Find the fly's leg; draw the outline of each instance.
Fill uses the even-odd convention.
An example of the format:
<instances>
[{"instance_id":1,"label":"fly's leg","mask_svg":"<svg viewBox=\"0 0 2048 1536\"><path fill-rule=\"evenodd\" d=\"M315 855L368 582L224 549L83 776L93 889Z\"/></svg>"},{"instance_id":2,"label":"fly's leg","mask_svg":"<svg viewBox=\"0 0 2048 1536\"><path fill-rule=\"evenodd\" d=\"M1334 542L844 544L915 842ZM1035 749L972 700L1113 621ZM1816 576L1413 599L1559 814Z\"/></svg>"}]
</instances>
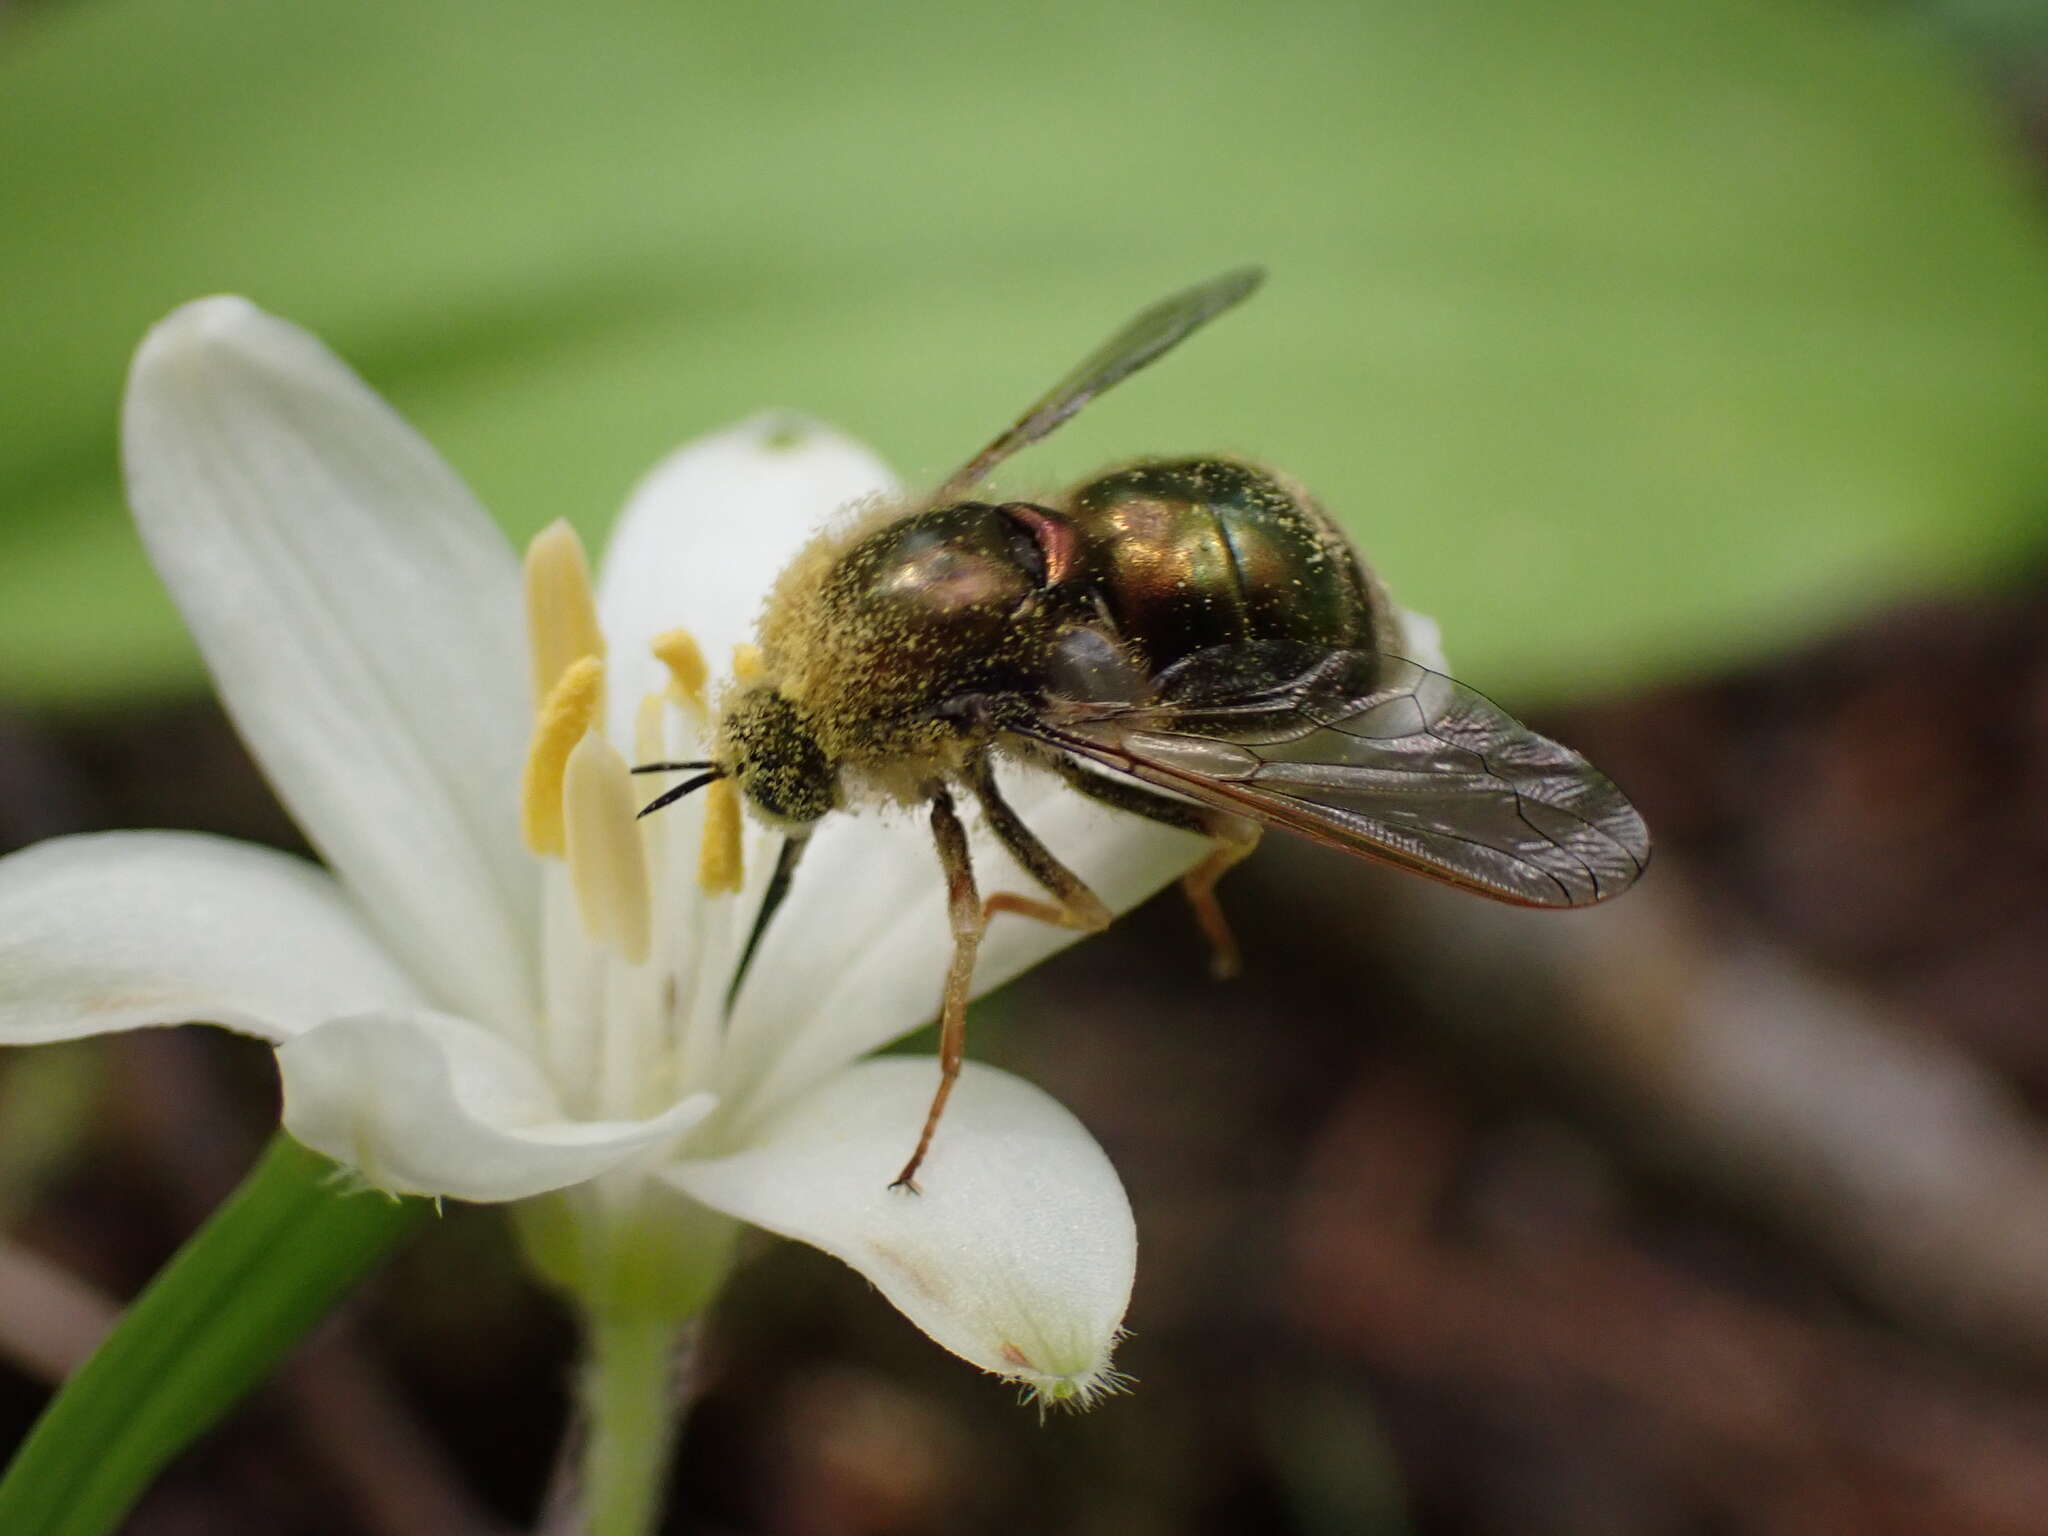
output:
<instances>
[{"instance_id":1,"label":"fly's leg","mask_svg":"<svg viewBox=\"0 0 2048 1536\"><path fill-rule=\"evenodd\" d=\"M1239 945L1215 895L1215 887L1223 874L1254 852L1261 834L1260 828L1239 818L1218 815L1210 851L1198 865L1182 877L1182 886L1197 923L1211 947L1210 972L1217 979L1233 979L1242 973L1242 958Z\"/></svg>"},{"instance_id":2,"label":"fly's leg","mask_svg":"<svg viewBox=\"0 0 2048 1536\"><path fill-rule=\"evenodd\" d=\"M966 770L966 782L983 809L991 831L1031 877L1056 899L1047 901L1010 892L997 892L983 901L978 894L965 833L948 790L942 785L932 786L932 828L946 880L948 911L955 946L941 1002L939 1047L941 1078L914 1153L890 1187L918 1192L914 1176L925 1158L963 1064L965 1020L975 959L988 922L998 912L1015 912L1055 926L1093 933L1108 926L1112 915L1093 891L1051 853L1001 796L985 757L975 759Z\"/></svg>"},{"instance_id":3,"label":"fly's leg","mask_svg":"<svg viewBox=\"0 0 2048 1536\"><path fill-rule=\"evenodd\" d=\"M1205 835L1213 841L1209 854L1181 880L1198 926L1211 947L1211 975L1223 980L1241 973L1241 952L1214 891L1223 874L1254 851L1262 832L1256 823L1167 796L1133 781L1090 772L1065 755L1051 754L1047 761L1071 787L1098 802L1183 830Z\"/></svg>"},{"instance_id":4,"label":"fly's leg","mask_svg":"<svg viewBox=\"0 0 2048 1536\"><path fill-rule=\"evenodd\" d=\"M1055 898L1052 902L1011 892L998 892L988 897L981 908L984 922L999 912L1015 912L1054 926L1090 933L1103 931L1113 916L1095 893L1057 858L1025 824L999 792L986 756L973 759L966 771L966 781L981 806L989 828L1031 878Z\"/></svg>"},{"instance_id":5,"label":"fly's leg","mask_svg":"<svg viewBox=\"0 0 2048 1536\"><path fill-rule=\"evenodd\" d=\"M914 1152L890 1187L919 1192L914 1176L924 1159L961 1070L964 1048L965 1018L974 963L986 921L976 887L965 830L955 810L951 794L942 784L931 786L931 824L946 883L948 915L954 947L942 995L939 1031L941 1077Z\"/></svg>"}]
</instances>

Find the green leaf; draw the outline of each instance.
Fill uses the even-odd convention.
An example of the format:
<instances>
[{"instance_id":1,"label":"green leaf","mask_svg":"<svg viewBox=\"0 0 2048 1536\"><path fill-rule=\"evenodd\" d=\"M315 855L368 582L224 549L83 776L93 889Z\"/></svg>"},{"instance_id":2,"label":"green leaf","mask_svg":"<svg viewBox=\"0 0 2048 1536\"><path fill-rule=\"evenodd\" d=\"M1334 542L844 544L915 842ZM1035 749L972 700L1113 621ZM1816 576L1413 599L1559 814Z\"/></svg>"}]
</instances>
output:
<instances>
[{"instance_id":1,"label":"green leaf","mask_svg":"<svg viewBox=\"0 0 2048 1536\"><path fill-rule=\"evenodd\" d=\"M1463 675L1514 696L1635 681L1755 653L1902 590L1995 577L2036 547L2048 473L2048 250L2037 188L1963 67L1898 9L1743 0L1479 0L990 7L792 0L790 4L408 0L98 0L18 22L0 72L0 290L9 304L6 431L0 433L0 695L66 701L196 681L196 659L122 519L111 445L124 360L147 323L192 295L233 288L324 333L437 441L518 534L564 513L597 534L637 473L676 440L769 404L812 409L867 437L917 479L943 475L1131 312L1173 288L1248 259L1274 272L1258 300L1111 396L1017 466L1017 486L1056 487L1118 455L1223 448L1288 466L1338 511L1401 597L1438 617Z\"/></svg>"},{"instance_id":2,"label":"green leaf","mask_svg":"<svg viewBox=\"0 0 2048 1536\"><path fill-rule=\"evenodd\" d=\"M394 1247L426 1210L424 1202L336 1192L334 1166L281 1134L235 1193L148 1286L85 1365L62 1387L0 1480L0 1530L11 1536L96 1536L114 1530L163 1465L219 1419L280 1362L307 1332Z\"/></svg>"}]
</instances>

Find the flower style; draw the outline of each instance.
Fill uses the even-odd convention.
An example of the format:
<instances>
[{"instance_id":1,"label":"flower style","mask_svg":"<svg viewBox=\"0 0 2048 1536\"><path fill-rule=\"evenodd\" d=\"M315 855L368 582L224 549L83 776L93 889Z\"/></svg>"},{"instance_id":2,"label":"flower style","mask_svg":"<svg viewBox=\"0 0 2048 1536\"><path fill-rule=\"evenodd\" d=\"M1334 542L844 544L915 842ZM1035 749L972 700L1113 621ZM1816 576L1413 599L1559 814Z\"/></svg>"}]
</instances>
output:
<instances>
[{"instance_id":1,"label":"flower style","mask_svg":"<svg viewBox=\"0 0 2048 1536\"><path fill-rule=\"evenodd\" d=\"M517 1205L531 1253L595 1315L687 1317L724 1278L738 1222L803 1239L847 1261L944 1347L1049 1399L1084 1400L1103 1387L1132 1278L1136 1246L1127 1199L1100 1148L1060 1105L1019 1078L970 1062L927 1163L922 1197L890 1190L938 1076L932 1059L867 1055L932 1016L951 943L936 858L917 821L829 817L730 1007L726 996L774 860L772 838L715 795L641 821L626 761L698 756L707 724L702 662L734 656L775 573L833 510L892 488L883 465L845 437L791 416L759 417L684 448L647 476L616 528L593 596L580 546L563 525L541 535L525 564L436 453L317 340L236 298L188 304L152 331L136 358L125 408L123 451L138 527L249 747L332 873L282 853L193 834L138 832L66 837L0 860L0 1043L36 1043L152 1024L208 1021L275 1044L289 1132L382 1190ZM1014 786L1017 809L1115 910L1127 908L1200 857L1199 840L1088 804L1047 777ZM976 987L995 986L1075 935L1005 918L982 948ZM1023 877L977 832L975 853L991 887Z\"/></svg>"}]
</instances>

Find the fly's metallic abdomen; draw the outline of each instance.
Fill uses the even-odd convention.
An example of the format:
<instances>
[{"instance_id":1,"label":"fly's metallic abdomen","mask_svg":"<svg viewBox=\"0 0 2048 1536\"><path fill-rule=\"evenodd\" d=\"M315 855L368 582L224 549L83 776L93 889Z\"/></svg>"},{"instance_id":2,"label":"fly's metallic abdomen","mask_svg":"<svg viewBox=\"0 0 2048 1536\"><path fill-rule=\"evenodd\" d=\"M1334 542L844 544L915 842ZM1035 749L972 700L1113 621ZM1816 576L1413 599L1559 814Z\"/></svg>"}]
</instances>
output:
<instances>
[{"instance_id":1,"label":"fly's metallic abdomen","mask_svg":"<svg viewBox=\"0 0 2048 1536\"><path fill-rule=\"evenodd\" d=\"M1143 462L1096 478L1070 491L1061 509L1077 531L1084 575L1102 599L1119 635L1155 670L1203 648L1269 640L1371 648L1380 604L1344 539L1305 495L1256 466L1219 457Z\"/></svg>"}]
</instances>

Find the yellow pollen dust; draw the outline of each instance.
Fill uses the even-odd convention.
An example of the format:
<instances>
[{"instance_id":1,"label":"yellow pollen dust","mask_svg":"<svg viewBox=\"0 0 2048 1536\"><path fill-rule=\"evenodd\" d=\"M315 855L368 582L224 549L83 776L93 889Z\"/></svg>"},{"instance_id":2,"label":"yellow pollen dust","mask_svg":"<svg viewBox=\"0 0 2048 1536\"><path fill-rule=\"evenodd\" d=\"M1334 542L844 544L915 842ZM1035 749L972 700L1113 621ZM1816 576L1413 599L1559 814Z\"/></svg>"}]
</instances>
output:
<instances>
[{"instance_id":1,"label":"yellow pollen dust","mask_svg":"<svg viewBox=\"0 0 2048 1536\"><path fill-rule=\"evenodd\" d=\"M743 642L734 646L732 660L734 677L742 684L758 683L765 675L765 666L759 647L751 643Z\"/></svg>"},{"instance_id":2,"label":"yellow pollen dust","mask_svg":"<svg viewBox=\"0 0 2048 1536\"><path fill-rule=\"evenodd\" d=\"M567 522L559 519L541 531L529 545L524 564L525 589L535 706L543 709L567 669L581 658L605 656L605 645L596 614L588 562L579 536Z\"/></svg>"},{"instance_id":3,"label":"yellow pollen dust","mask_svg":"<svg viewBox=\"0 0 2048 1536\"><path fill-rule=\"evenodd\" d=\"M653 654L669 670L673 690L678 700L701 719L707 713L706 692L708 669L700 648L687 629L675 628L656 635L650 644Z\"/></svg>"},{"instance_id":4,"label":"yellow pollen dust","mask_svg":"<svg viewBox=\"0 0 2048 1536\"><path fill-rule=\"evenodd\" d=\"M732 780L722 777L705 786L706 799L698 875L699 886L708 893L738 892L743 880L741 833L741 809L738 792Z\"/></svg>"},{"instance_id":5,"label":"yellow pollen dust","mask_svg":"<svg viewBox=\"0 0 2048 1536\"><path fill-rule=\"evenodd\" d=\"M585 656L568 664L545 698L537 718L523 776L521 803L522 831L527 847L536 854L561 856L565 850L562 807L564 774L569 755L595 722L603 701L604 665L596 656Z\"/></svg>"}]
</instances>

